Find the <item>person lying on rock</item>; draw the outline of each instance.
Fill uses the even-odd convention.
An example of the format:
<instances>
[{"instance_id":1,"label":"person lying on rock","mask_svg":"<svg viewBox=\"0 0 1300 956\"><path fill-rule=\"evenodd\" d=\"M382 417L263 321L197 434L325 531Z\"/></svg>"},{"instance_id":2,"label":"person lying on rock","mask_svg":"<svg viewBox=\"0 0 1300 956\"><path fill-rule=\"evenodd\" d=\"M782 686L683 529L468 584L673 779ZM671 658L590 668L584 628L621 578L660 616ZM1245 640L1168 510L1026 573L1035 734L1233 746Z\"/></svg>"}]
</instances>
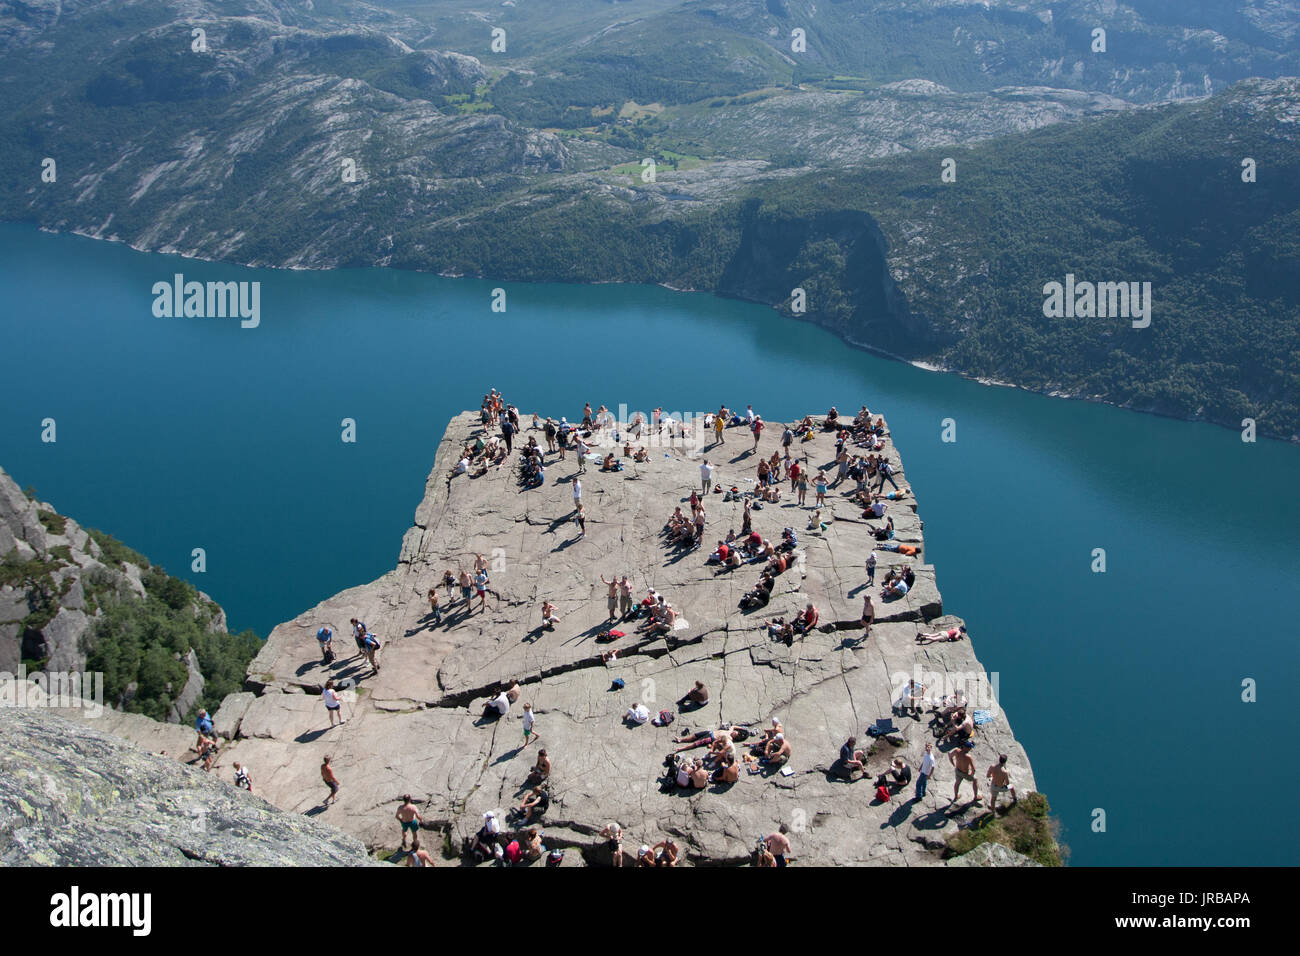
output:
<instances>
[{"instance_id":1,"label":"person lying on rock","mask_svg":"<svg viewBox=\"0 0 1300 956\"><path fill-rule=\"evenodd\" d=\"M771 621L764 620L762 624L767 630L769 638L783 641L791 645L794 633L793 625L785 621L783 617L778 617Z\"/></svg>"},{"instance_id":2,"label":"person lying on rock","mask_svg":"<svg viewBox=\"0 0 1300 956\"><path fill-rule=\"evenodd\" d=\"M957 627L939 631L918 634L915 640L919 643L950 642L961 640L967 636L965 624Z\"/></svg>"}]
</instances>

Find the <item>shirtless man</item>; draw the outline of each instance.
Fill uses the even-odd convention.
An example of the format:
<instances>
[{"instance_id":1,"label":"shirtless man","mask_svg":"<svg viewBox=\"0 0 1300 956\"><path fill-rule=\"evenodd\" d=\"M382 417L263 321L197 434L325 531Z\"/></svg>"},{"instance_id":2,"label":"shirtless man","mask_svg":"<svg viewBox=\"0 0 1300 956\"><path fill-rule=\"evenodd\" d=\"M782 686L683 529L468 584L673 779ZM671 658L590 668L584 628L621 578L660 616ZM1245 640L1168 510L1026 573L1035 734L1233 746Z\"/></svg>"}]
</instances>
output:
<instances>
[{"instance_id":1,"label":"shirtless man","mask_svg":"<svg viewBox=\"0 0 1300 956\"><path fill-rule=\"evenodd\" d=\"M600 577L602 583L608 587L607 598L608 619L612 621L617 619L618 591L619 581L617 575L611 580L606 580L602 574Z\"/></svg>"},{"instance_id":2,"label":"shirtless man","mask_svg":"<svg viewBox=\"0 0 1300 956\"><path fill-rule=\"evenodd\" d=\"M792 752L789 742L785 738L783 733L777 733L765 747L763 760L770 766L777 767L782 766L789 761Z\"/></svg>"},{"instance_id":3,"label":"shirtless man","mask_svg":"<svg viewBox=\"0 0 1300 956\"><path fill-rule=\"evenodd\" d=\"M788 865L788 858L791 853L791 845L787 836L789 829L787 825L782 823L776 832L768 836L765 842L767 851L773 855L777 867L784 867Z\"/></svg>"},{"instance_id":4,"label":"shirtless man","mask_svg":"<svg viewBox=\"0 0 1300 956\"><path fill-rule=\"evenodd\" d=\"M959 798L961 784L965 781L971 782L974 796L972 803L978 805L983 802L979 795L978 788L978 782L975 775L976 767L972 754L973 743L968 742L961 747L949 753L949 760L956 772L953 797L951 803L956 803Z\"/></svg>"},{"instance_id":5,"label":"shirtless man","mask_svg":"<svg viewBox=\"0 0 1300 956\"><path fill-rule=\"evenodd\" d=\"M992 793L991 798L991 810L996 813L999 795L1009 791L1011 795L1011 804L1017 803L1018 799L1015 788L1012 784L1010 773L1006 767L1008 759L1007 754L1001 754L996 764L990 765L986 772L986 777L990 780Z\"/></svg>"},{"instance_id":6,"label":"shirtless man","mask_svg":"<svg viewBox=\"0 0 1300 956\"><path fill-rule=\"evenodd\" d=\"M466 605L467 613L472 609L472 602L471 597L472 591L470 574L465 570L461 569L458 576L458 581L461 591L461 596Z\"/></svg>"},{"instance_id":7,"label":"shirtless man","mask_svg":"<svg viewBox=\"0 0 1300 956\"><path fill-rule=\"evenodd\" d=\"M713 773L711 780L717 784L732 784L737 782L739 778L739 764L733 753L724 756L720 768Z\"/></svg>"},{"instance_id":8,"label":"shirtless man","mask_svg":"<svg viewBox=\"0 0 1300 956\"><path fill-rule=\"evenodd\" d=\"M678 847L670 837L652 846L650 854L656 866L675 867L679 853Z\"/></svg>"},{"instance_id":9,"label":"shirtless man","mask_svg":"<svg viewBox=\"0 0 1300 956\"><path fill-rule=\"evenodd\" d=\"M331 755L325 755L321 767L321 776L323 781L330 790L330 794L323 803L327 806L336 802L340 783L330 763L331 759Z\"/></svg>"},{"instance_id":10,"label":"shirtless man","mask_svg":"<svg viewBox=\"0 0 1300 956\"><path fill-rule=\"evenodd\" d=\"M542 608L542 619L543 627L549 630L554 628L554 625L559 622L560 618L555 615L556 607L554 604L548 601L544 601Z\"/></svg>"},{"instance_id":11,"label":"shirtless man","mask_svg":"<svg viewBox=\"0 0 1300 956\"><path fill-rule=\"evenodd\" d=\"M633 610L632 585L627 575L624 575L619 582L618 591L620 616L625 617Z\"/></svg>"},{"instance_id":12,"label":"shirtless man","mask_svg":"<svg viewBox=\"0 0 1300 956\"><path fill-rule=\"evenodd\" d=\"M395 816L401 826L401 834L402 840L401 849L406 850L406 840L408 832L412 834L413 844L413 850L418 847L418 835L422 818L410 795L406 794L402 798L402 804L396 812Z\"/></svg>"}]
</instances>

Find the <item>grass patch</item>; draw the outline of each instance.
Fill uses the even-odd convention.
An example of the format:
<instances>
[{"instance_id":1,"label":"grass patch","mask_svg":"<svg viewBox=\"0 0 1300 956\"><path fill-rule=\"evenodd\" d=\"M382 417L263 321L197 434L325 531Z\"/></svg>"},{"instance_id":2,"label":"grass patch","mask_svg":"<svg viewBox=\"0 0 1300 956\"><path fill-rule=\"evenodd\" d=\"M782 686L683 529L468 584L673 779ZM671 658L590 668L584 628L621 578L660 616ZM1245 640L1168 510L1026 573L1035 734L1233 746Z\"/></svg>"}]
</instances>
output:
<instances>
[{"instance_id":1,"label":"grass patch","mask_svg":"<svg viewBox=\"0 0 1300 956\"><path fill-rule=\"evenodd\" d=\"M1032 791L1023 797L1006 812L994 818L986 814L975 825L959 831L947 840L947 848L942 856L946 859L962 855L985 843L994 842L1006 846L1044 866L1059 867L1065 865L1066 850L1057 841L1059 823L1050 817L1050 806L1045 795Z\"/></svg>"},{"instance_id":2,"label":"grass patch","mask_svg":"<svg viewBox=\"0 0 1300 956\"><path fill-rule=\"evenodd\" d=\"M62 536L66 531L67 518L52 512L42 510L38 512L38 519L47 532L56 535Z\"/></svg>"},{"instance_id":3,"label":"grass patch","mask_svg":"<svg viewBox=\"0 0 1300 956\"><path fill-rule=\"evenodd\" d=\"M102 550L101 559L106 563L120 568L126 563L134 564L142 569L150 568L150 562L142 555L108 534L96 529L86 529L88 534Z\"/></svg>"}]
</instances>

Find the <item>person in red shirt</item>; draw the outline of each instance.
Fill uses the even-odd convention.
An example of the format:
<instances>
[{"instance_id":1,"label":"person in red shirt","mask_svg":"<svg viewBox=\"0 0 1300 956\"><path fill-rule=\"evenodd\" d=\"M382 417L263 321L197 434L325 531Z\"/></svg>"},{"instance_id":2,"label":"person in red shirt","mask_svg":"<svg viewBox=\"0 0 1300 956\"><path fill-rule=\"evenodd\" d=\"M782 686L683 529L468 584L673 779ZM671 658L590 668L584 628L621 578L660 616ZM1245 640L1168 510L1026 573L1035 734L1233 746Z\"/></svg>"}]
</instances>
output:
<instances>
[{"instance_id":1,"label":"person in red shirt","mask_svg":"<svg viewBox=\"0 0 1300 956\"><path fill-rule=\"evenodd\" d=\"M791 492L793 493L802 470L798 462L796 460L790 467L789 474L791 482Z\"/></svg>"},{"instance_id":2,"label":"person in red shirt","mask_svg":"<svg viewBox=\"0 0 1300 956\"><path fill-rule=\"evenodd\" d=\"M799 633L804 634L816 627L819 621L819 612L811 602L809 602L804 612L796 619L795 628Z\"/></svg>"}]
</instances>

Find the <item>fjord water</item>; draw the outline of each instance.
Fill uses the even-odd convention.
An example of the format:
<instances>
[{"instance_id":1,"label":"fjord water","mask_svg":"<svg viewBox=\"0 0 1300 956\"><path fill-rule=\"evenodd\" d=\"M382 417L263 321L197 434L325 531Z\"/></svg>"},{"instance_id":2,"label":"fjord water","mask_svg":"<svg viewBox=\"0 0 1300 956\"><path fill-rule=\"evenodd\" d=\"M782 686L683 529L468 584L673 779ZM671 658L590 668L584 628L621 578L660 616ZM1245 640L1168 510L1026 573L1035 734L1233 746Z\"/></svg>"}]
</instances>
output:
<instances>
[{"instance_id":1,"label":"fjord water","mask_svg":"<svg viewBox=\"0 0 1300 956\"><path fill-rule=\"evenodd\" d=\"M231 628L262 633L340 590L392 569L447 419L496 386L525 412L579 416L584 403L689 412L750 403L770 421L866 404L888 416L926 523L927 559L937 565L946 609L968 620L981 661L999 675L1000 699L1063 826L1074 864L1294 864L1300 828L1289 802L1300 781L1294 753L1300 595L1300 449L1276 442L1242 443L1238 432L984 386L874 357L757 305L645 287L508 284L374 270L319 273L254 270L134 252L125 247L0 224L0 327L5 357L0 397L0 467L79 522L108 531L213 596L228 610ZM151 287L178 272L188 280L261 281L261 325L243 330L236 319L155 319ZM490 293L506 288L508 311L490 312ZM206 549L207 572L191 572L193 548ZM341 442L343 418L356 420L356 444ZM56 419L57 442L40 441L45 418ZM944 418L956 420L956 442L940 441ZM1105 548L1106 573L1091 572L1095 548ZM1241 700L1246 679L1257 682L1258 703Z\"/></svg>"}]
</instances>

